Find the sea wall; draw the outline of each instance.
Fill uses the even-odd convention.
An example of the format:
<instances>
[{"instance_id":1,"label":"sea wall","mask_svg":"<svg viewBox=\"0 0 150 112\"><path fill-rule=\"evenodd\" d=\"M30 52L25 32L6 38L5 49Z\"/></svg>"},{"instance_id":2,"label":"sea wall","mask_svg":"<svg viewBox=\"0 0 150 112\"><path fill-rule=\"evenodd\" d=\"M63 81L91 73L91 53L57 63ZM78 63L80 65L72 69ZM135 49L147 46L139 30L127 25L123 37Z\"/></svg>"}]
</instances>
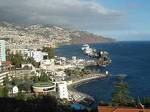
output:
<instances>
[{"instance_id":1,"label":"sea wall","mask_svg":"<svg viewBox=\"0 0 150 112\"><path fill-rule=\"evenodd\" d=\"M91 80L104 78L108 76L105 74L89 74L91 75L87 75L87 77L82 77L77 79L73 79L71 83L71 80L68 84L68 89L70 97L74 99L74 100L79 102L86 98L90 99L90 100L94 101L94 98L91 96L87 94L77 91L76 88L78 85L82 85L81 84Z\"/></svg>"}]
</instances>

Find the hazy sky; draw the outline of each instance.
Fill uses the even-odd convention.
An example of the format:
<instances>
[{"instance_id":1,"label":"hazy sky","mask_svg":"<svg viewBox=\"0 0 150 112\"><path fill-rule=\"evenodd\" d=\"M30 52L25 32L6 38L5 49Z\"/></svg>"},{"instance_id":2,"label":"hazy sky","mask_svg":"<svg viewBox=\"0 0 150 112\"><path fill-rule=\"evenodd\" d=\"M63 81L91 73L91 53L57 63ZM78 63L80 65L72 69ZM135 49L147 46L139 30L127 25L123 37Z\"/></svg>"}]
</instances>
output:
<instances>
[{"instance_id":1,"label":"hazy sky","mask_svg":"<svg viewBox=\"0 0 150 112\"><path fill-rule=\"evenodd\" d=\"M62 25L77 28L83 30L87 30L93 32L93 33L102 34L106 36L114 37L120 40L150 40L150 0L0 0L0 20L24 24L26 23L31 24L41 23L44 24L51 24Z\"/></svg>"}]
</instances>

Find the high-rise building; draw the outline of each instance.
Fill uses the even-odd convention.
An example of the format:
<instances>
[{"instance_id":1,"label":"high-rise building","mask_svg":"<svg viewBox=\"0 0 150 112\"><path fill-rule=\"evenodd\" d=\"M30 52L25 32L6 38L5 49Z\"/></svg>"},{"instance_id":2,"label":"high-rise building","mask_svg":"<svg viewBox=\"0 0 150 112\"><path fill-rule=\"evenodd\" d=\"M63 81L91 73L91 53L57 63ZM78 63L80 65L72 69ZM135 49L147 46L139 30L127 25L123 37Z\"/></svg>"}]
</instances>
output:
<instances>
[{"instance_id":1,"label":"high-rise building","mask_svg":"<svg viewBox=\"0 0 150 112\"><path fill-rule=\"evenodd\" d=\"M58 83L58 87L59 93L60 98L62 99L66 98L64 99L69 99L68 91L67 86L67 82L65 81L61 81L63 82Z\"/></svg>"},{"instance_id":2,"label":"high-rise building","mask_svg":"<svg viewBox=\"0 0 150 112\"><path fill-rule=\"evenodd\" d=\"M6 54L5 41L4 40L0 40L0 62L5 62L6 60Z\"/></svg>"}]
</instances>

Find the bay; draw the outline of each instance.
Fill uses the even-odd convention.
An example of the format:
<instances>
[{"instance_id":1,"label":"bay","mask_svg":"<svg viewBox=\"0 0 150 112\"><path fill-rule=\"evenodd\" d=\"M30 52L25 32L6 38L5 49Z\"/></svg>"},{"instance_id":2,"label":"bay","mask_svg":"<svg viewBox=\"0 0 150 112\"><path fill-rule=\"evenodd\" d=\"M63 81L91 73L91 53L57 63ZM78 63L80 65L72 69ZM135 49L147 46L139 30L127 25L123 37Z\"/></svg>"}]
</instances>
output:
<instances>
[{"instance_id":1,"label":"bay","mask_svg":"<svg viewBox=\"0 0 150 112\"><path fill-rule=\"evenodd\" d=\"M95 80L81 85L77 87L77 90L88 94L92 96L96 99L96 101L95 105L98 105L99 101L103 101L107 102L111 99L111 95L113 91L113 86L116 79L116 75L121 74L126 74L127 76L125 80L128 82L129 86L130 94L134 97L141 97L146 96L150 97L150 42L115 42L117 43L97 44L90 44L90 46L96 48L97 50L98 51L105 50L109 52L111 54L112 64L107 68L112 75L110 78L100 80L100 79ZM82 53L81 49L82 45L68 45L66 46L62 46L56 49L56 54L59 56L64 56L68 58L71 58L72 56L76 56L80 58L90 59Z\"/></svg>"}]
</instances>

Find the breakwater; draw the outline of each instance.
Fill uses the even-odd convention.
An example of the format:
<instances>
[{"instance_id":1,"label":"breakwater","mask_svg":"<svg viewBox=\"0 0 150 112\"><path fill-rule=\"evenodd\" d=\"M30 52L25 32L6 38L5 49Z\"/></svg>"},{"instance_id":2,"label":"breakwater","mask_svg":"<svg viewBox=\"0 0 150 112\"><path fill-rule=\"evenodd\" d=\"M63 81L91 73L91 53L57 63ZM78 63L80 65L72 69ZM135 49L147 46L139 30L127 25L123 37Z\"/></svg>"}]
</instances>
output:
<instances>
[{"instance_id":1,"label":"breakwater","mask_svg":"<svg viewBox=\"0 0 150 112\"><path fill-rule=\"evenodd\" d=\"M68 88L69 94L74 100L79 102L85 99L86 98L94 102L95 100L93 97L87 94L76 90L76 87L80 85L81 84L85 83L91 80L104 78L108 76L105 74L90 74L85 77L82 77L77 79L73 79L72 82L73 83L68 84Z\"/></svg>"}]
</instances>

